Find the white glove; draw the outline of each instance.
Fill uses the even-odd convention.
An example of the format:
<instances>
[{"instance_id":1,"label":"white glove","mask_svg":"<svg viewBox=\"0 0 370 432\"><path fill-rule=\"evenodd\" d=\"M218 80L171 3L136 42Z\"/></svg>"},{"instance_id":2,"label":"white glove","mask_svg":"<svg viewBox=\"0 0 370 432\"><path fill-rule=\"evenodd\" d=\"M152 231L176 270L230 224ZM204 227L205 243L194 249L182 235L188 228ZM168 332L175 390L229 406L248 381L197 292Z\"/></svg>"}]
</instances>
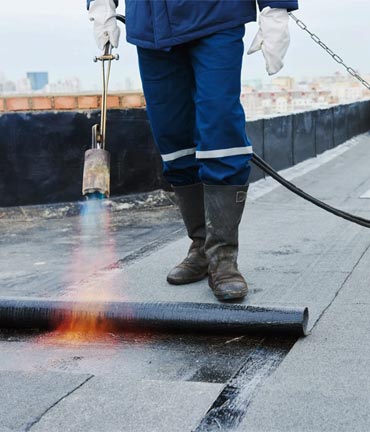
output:
<instances>
[{"instance_id":1,"label":"white glove","mask_svg":"<svg viewBox=\"0 0 370 432\"><path fill-rule=\"evenodd\" d=\"M266 69L269 75L277 74L284 66L283 60L287 52L290 43L289 22L289 16L286 9L265 7L260 14L259 23L259 30L250 47L247 54L249 55L261 50L264 56L266 63Z\"/></svg>"},{"instance_id":2,"label":"white glove","mask_svg":"<svg viewBox=\"0 0 370 432\"><path fill-rule=\"evenodd\" d=\"M115 15L116 15L116 7L113 0L95 0L90 2L89 13L89 19L94 22L94 34L98 47L103 51L108 41L113 47L117 48L119 43L120 32Z\"/></svg>"}]
</instances>

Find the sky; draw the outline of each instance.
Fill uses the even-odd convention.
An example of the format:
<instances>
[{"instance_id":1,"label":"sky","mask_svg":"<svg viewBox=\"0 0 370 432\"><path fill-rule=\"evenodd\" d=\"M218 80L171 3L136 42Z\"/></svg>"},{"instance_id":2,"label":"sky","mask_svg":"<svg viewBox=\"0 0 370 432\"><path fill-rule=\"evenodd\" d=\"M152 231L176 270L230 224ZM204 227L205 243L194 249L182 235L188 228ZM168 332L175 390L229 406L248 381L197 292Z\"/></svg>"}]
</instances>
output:
<instances>
[{"instance_id":1,"label":"sky","mask_svg":"<svg viewBox=\"0 0 370 432\"><path fill-rule=\"evenodd\" d=\"M27 71L49 71L50 81L78 76L84 90L100 90L100 69L91 59L100 53L93 38L92 24L88 19L85 0L0 0L0 70L8 79L17 80L25 76ZM370 0L300 0L300 10L294 13L301 19L352 67L364 73L370 73ZM314 44L310 38L291 21L291 45L285 62L285 66L279 75L300 78L332 74L341 69L327 54ZM111 90L125 88L127 79L131 80L135 88L140 88L140 84L135 47L126 42L123 27L120 45L117 51L121 59L112 66ZM245 55L242 79L260 79L269 80L261 53L250 56ZM247 50L257 30L256 23L249 23L246 28L245 45ZM124 14L124 1L122 0L118 12Z\"/></svg>"}]
</instances>

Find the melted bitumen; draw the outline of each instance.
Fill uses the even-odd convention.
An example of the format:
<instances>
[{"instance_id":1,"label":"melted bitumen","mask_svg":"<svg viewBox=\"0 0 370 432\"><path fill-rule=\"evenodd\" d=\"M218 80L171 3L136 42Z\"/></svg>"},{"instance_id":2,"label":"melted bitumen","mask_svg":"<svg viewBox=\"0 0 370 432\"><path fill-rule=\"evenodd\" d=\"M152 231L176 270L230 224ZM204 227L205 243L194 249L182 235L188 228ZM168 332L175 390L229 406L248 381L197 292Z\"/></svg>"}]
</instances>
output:
<instances>
[{"instance_id":1,"label":"melted bitumen","mask_svg":"<svg viewBox=\"0 0 370 432\"><path fill-rule=\"evenodd\" d=\"M223 430L224 431L235 429L240 423L246 414L254 395L265 379L275 371L293 346L296 341L294 338L279 339L270 337L262 341L249 356L245 362L238 371L229 381L195 430L195 432L207 432Z\"/></svg>"}]
</instances>

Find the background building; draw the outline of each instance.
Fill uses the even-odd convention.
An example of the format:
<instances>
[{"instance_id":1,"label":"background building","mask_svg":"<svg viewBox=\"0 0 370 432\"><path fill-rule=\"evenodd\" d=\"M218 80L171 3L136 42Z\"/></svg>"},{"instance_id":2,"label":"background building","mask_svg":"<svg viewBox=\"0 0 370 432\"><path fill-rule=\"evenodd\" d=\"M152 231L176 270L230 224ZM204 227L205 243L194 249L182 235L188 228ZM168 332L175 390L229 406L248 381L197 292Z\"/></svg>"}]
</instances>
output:
<instances>
[{"instance_id":1,"label":"background building","mask_svg":"<svg viewBox=\"0 0 370 432\"><path fill-rule=\"evenodd\" d=\"M43 90L45 86L49 83L49 79L48 72L27 72L27 77L30 81L31 89L35 91L42 90Z\"/></svg>"},{"instance_id":2,"label":"background building","mask_svg":"<svg viewBox=\"0 0 370 432\"><path fill-rule=\"evenodd\" d=\"M277 77L268 82L254 86L252 82L248 82L242 88L241 101L248 119L254 119L269 116L286 114L329 107L333 105L350 103L363 100L370 99L370 91L366 89L363 85L351 76L337 72L332 76L327 76L311 78L307 78L297 81L291 77ZM364 78L369 80L370 76L365 74Z\"/></svg>"}]
</instances>

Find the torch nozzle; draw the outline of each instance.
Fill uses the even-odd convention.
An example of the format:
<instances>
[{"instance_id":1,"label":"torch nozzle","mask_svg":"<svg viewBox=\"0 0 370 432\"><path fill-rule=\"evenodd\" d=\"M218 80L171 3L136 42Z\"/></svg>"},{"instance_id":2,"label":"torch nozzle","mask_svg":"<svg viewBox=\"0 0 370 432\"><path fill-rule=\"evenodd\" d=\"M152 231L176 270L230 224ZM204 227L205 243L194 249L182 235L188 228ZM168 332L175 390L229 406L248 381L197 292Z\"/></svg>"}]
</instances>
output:
<instances>
[{"instance_id":1,"label":"torch nozzle","mask_svg":"<svg viewBox=\"0 0 370 432\"><path fill-rule=\"evenodd\" d=\"M104 197L109 197L110 193L110 153L104 149L98 148L93 148L85 151L85 160L83 176L82 194L88 197L94 195L100 195Z\"/></svg>"}]
</instances>

